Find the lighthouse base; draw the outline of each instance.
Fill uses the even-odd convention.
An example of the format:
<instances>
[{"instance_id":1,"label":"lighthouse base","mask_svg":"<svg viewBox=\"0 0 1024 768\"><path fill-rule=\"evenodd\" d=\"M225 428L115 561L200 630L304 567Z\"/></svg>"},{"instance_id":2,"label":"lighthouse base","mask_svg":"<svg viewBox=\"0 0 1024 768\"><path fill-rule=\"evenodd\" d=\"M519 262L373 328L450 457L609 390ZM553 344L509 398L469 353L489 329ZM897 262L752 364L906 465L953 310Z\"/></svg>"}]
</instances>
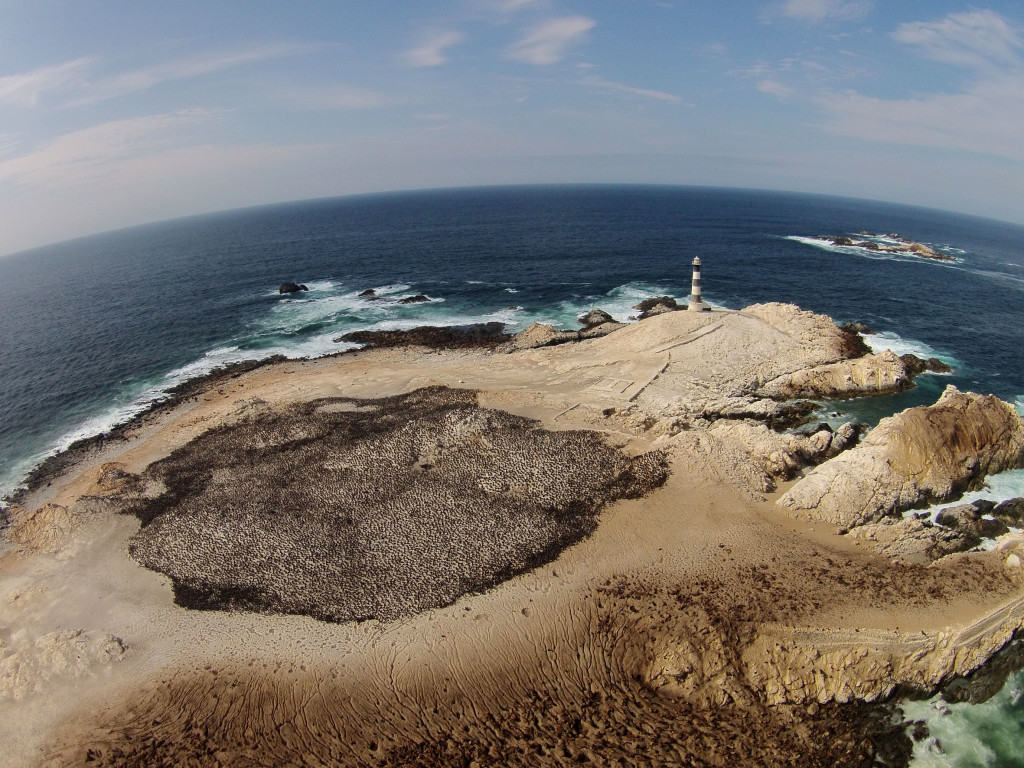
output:
<instances>
[{"instance_id":1,"label":"lighthouse base","mask_svg":"<svg viewBox=\"0 0 1024 768\"><path fill-rule=\"evenodd\" d=\"M691 298L688 305L688 311L695 311L699 312L704 311L710 311L710 306L698 299L695 300Z\"/></svg>"}]
</instances>

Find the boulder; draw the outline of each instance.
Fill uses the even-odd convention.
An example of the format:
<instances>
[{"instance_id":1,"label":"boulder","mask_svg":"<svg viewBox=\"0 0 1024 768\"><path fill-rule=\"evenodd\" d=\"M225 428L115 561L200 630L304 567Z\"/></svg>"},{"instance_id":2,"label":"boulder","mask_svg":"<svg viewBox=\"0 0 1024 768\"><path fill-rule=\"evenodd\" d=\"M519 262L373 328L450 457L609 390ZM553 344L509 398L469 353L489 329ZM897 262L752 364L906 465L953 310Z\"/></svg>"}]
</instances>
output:
<instances>
[{"instance_id":1,"label":"boulder","mask_svg":"<svg viewBox=\"0 0 1024 768\"><path fill-rule=\"evenodd\" d=\"M307 286L303 284L299 284L292 282L285 282L279 285L279 294L288 294L303 291L307 291L309 290Z\"/></svg>"},{"instance_id":2,"label":"boulder","mask_svg":"<svg viewBox=\"0 0 1024 768\"><path fill-rule=\"evenodd\" d=\"M1024 518L1024 498L1015 498L1001 502L992 510L991 514L1006 524L1013 527L1020 527L1022 518Z\"/></svg>"},{"instance_id":3,"label":"boulder","mask_svg":"<svg viewBox=\"0 0 1024 768\"><path fill-rule=\"evenodd\" d=\"M400 304L411 304L428 302L431 300L426 295L420 294L402 298L397 302Z\"/></svg>"},{"instance_id":4,"label":"boulder","mask_svg":"<svg viewBox=\"0 0 1024 768\"><path fill-rule=\"evenodd\" d=\"M1007 532L1009 527L1001 520L984 517L989 511L984 504L973 503L954 506L941 510L934 520L938 525L961 530L982 538L995 538Z\"/></svg>"},{"instance_id":5,"label":"boulder","mask_svg":"<svg viewBox=\"0 0 1024 768\"><path fill-rule=\"evenodd\" d=\"M933 357L927 359L923 359L911 354L905 354L900 358L903 362L909 375L914 376L924 372L948 373L953 370L950 366L938 358Z\"/></svg>"},{"instance_id":6,"label":"boulder","mask_svg":"<svg viewBox=\"0 0 1024 768\"><path fill-rule=\"evenodd\" d=\"M608 313L598 308L594 308L578 317L578 322L583 325L588 329L606 323L615 322L613 317Z\"/></svg>"},{"instance_id":7,"label":"boulder","mask_svg":"<svg viewBox=\"0 0 1024 768\"><path fill-rule=\"evenodd\" d=\"M377 298L376 290L372 289L366 289L358 294L358 297L363 298Z\"/></svg>"},{"instance_id":8,"label":"boulder","mask_svg":"<svg viewBox=\"0 0 1024 768\"><path fill-rule=\"evenodd\" d=\"M994 397L962 392L949 385L936 404L909 409L883 420L856 447L830 459L807 474L779 499L778 504L799 514L847 528L875 521L925 503L952 499L964 492L981 486L986 475L1024 465L1024 422L1012 406Z\"/></svg>"}]
</instances>

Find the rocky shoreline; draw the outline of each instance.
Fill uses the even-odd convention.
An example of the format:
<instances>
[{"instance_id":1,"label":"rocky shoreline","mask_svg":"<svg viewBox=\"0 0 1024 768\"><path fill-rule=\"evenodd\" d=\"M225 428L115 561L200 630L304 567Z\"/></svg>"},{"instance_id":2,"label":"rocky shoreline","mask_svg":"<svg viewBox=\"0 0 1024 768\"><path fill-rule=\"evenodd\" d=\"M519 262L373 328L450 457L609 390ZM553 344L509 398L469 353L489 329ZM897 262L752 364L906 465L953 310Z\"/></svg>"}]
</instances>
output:
<instances>
[{"instance_id":1,"label":"rocky shoreline","mask_svg":"<svg viewBox=\"0 0 1024 768\"><path fill-rule=\"evenodd\" d=\"M499 327L416 329L344 340L376 346L317 361L260 361L195 381L112 435L82 443L40 470L12 508L11 551L0 555L0 625L12 628L0 649L0 732L18 765L283 764L297 757L344 765L559 765L600 758L608 762L832 766L905 765L912 745L908 725L894 720L899 695L987 696L1020 660L1024 539L1004 532L995 552L949 552L939 526L899 516L908 506L955 496L994 471L1024 464L1024 423L1000 401L950 389L936 405L905 412L867 432L853 424L780 432L808 398L877 394L905 388L922 369L914 360L869 353L856 331L790 305L760 304L736 312L687 313L654 301L643 321L625 326L594 311L581 319L582 332L534 326L511 338ZM948 513L965 537L984 517L977 508Z\"/></svg>"}]
</instances>

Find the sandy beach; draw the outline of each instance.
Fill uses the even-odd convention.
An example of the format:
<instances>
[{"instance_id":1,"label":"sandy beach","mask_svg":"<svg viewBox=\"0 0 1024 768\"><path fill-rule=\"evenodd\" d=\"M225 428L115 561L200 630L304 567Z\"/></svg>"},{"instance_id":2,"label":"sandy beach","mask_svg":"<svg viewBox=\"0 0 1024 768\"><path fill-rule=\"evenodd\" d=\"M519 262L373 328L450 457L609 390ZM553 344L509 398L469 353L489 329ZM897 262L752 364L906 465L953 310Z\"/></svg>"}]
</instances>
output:
<instances>
[{"instance_id":1,"label":"sandy beach","mask_svg":"<svg viewBox=\"0 0 1024 768\"><path fill-rule=\"evenodd\" d=\"M785 403L755 394L783 377L839 365L863 393L888 387L888 359L852 367L849 340L826 317L764 304L741 312L668 312L596 337L556 346L435 349L419 346L368 349L332 358L275 363L225 380L132 426L127 440L111 441L20 501L0 557L0 735L7 765L558 765L582 762L607 765L864 765L907 740L870 705L903 690L933 690L952 676L974 671L1024 626L1024 580L1007 565L1007 550L953 554L931 562L895 559L833 525L791 515L776 502L803 471L779 472L749 439L778 440L764 424L788 417ZM292 554L276 563L278 581L262 581L233 603L220 592L201 611L184 607L171 526L198 525L172 481L192 443L218 428L227 437L275 434L292 408L316 402L318 417L351 430L349 443L319 455L324 474L369 471L350 457L371 433L396 445L427 445L408 472L448 471L459 482L438 480L423 508L450 509L435 500L447 493L456 509L472 457L495 444L491 479L510 455L547 458L481 488L509 501L508 526L525 526L513 513L566 487L587 503L536 502L564 525L548 542L495 557L493 568L435 603L402 603L395 615L354 612L354 588L341 589L346 563L331 562L342 580L323 579L336 621L313 619L300 597L282 592ZM430 557L450 540L433 517L417 523L414 503L404 532L359 530L360 540L423 554L379 569L379 592L425 588L426 576L455 570L451 556ZM272 572L208 528L187 556L255 575ZM405 418L383 401L427 389L459 406L430 422ZM608 490L645 457L664 457L665 474L615 493ZM320 441L296 415L288 440ZM273 552L283 539L270 528L252 534ZM224 479L234 501L256 491ZM458 544L468 564L483 559L470 543ZM139 564L145 558L169 563L161 573ZM429 439L401 431L421 423ZM459 514L488 514L483 504Z\"/></svg>"}]
</instances>

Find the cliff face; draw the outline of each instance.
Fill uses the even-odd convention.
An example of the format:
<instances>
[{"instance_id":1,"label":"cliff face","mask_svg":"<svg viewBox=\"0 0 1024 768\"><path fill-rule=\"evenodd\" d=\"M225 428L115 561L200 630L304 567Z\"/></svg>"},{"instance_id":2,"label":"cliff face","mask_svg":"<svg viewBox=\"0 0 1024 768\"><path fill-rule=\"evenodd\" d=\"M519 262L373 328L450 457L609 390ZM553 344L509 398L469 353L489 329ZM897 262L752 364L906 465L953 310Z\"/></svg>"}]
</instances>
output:
<instances>
[{"instance_id":1,"label":"cliff face","mask_svg":"<svg viewBox=\"0 0 1024 768\"><path fill-rule=\"evenodd\" d=\"M812 470L779 500L780 506L845 528L871 523L926 502L947 500L979 484L986 475L1024 466L1024 422L1010 405L994 397L960 392L950 385L935 405L910 409L880 422L857 447L830 460Z\"/></svg>"}]
</instances>

